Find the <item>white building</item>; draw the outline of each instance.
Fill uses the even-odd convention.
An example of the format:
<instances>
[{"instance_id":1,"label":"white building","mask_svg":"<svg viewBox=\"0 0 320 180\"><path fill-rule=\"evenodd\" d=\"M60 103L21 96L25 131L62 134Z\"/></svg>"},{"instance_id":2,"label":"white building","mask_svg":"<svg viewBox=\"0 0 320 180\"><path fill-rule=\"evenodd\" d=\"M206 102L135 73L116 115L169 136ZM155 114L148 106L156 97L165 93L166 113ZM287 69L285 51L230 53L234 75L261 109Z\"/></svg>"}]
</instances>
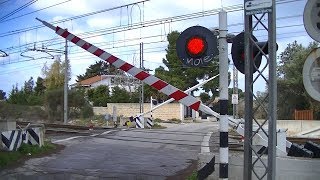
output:
<instances>
[{"instance_id":1,"label":"white building","mask_svg":"<svg viewBox=\"0 0 320 180\"><path fill-rule=\"evenodd\" d=\"M81 87L90 88L95 88L101 85L104 85L109 87L110 92L111 92L112 88L116 86L123 88L129 92L134 92L139 85L141 84L139 80L135 78L130 76L120 75L98 75L81 81L77 83L71 85L71 88Z\"/></svg>"}]
</instances>

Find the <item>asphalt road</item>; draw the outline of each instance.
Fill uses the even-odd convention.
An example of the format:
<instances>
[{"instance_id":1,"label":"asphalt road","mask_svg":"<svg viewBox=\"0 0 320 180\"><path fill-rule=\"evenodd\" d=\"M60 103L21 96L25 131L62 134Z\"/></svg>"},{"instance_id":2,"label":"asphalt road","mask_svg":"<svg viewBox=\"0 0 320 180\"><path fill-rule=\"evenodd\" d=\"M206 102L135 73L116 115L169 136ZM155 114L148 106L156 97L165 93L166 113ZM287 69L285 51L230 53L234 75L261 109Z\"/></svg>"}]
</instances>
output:
<instances>
[{"instance_id":1,"label":"asphalt road","mask_svg":"<svg viewBox=\"0 0 320 180\"><path fill-rule=\"evenodd\" d=\"M46 157L30 159L19 167L11 169L0 170L0 179L21 179L25 180L32 179L91 179L153 179L151 180L164 179L177 175L197 160L198 153L201 152L201 144L203 144L204 137L210 132L217 131L219 125L215 122L204 122L202 123L178 124L180 125L167 124L168 128L159 130L155 129L150 130L144 129L122 129L110 130L103 132L94 133L90 135L55 136L51 137L52 141L59 144L65 145L64 149L58 153Z\"/></svg>"}]
</instances>

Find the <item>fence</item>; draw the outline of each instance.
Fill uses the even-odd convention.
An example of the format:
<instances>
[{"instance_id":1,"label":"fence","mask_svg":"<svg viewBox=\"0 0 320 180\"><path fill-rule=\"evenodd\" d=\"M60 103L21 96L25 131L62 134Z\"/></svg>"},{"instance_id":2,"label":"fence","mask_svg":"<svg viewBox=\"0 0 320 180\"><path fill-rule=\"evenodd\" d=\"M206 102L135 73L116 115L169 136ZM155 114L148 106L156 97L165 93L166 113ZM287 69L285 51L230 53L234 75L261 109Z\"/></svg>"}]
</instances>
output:
<instances>
[{"instance_id":1,"label":"fence","mask_svg":"<svg viewBox=\"0 0 320 180\"><path fill-rule=\"evenodd\" d=\"M315 119L313 117L313 111L311 110L295 110L294 113L294 119L297 120L311 120Z\"/></svg>"}]
</instances>

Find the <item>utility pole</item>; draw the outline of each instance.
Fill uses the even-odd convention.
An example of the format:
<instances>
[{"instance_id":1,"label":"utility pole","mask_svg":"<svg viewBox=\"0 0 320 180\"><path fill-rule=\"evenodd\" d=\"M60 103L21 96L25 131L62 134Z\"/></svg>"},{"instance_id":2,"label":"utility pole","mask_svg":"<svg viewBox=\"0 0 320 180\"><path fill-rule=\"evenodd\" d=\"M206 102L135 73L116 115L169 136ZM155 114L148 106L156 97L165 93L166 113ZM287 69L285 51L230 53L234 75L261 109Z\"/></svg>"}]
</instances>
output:
<instances>
[{"instance_id":1,"label":"utility pole","mask_svg":"<svg viewBox=\"0 0 320 180\"><path fill-rule=\"evenodd\" d=\"M68 76L68 68L69 64L68 57L68 42L66 38L65 45L65 65L64 82L64 124L67 124L68 120L68 79L69 81Z\"/></svg>"},{"instance_id":2,"label":"utility pole","mask_svg":"<svg viewBox=\"0 0 320 180\"><path fill-rule=\"evenodd\" d=\"M140 113L143 113L144 111L144 85L143 81L141 81L141 85L140 98ZM143 55L143 42L141 42L140 45L140 69L144 70Z\"/></svg>"},{"instance_id":3,"label":"utility pole","mask_svg":"<svg viewBox=\"0 0 320 180\"><path fill-rule=\"evenodd\" d=\"M238 94L238 71L235 66L234 64L233 67L233 94L239 95ZM238 104L233 104L233 117L234 119L238 118Z\"/></svg>"}]
</instances>

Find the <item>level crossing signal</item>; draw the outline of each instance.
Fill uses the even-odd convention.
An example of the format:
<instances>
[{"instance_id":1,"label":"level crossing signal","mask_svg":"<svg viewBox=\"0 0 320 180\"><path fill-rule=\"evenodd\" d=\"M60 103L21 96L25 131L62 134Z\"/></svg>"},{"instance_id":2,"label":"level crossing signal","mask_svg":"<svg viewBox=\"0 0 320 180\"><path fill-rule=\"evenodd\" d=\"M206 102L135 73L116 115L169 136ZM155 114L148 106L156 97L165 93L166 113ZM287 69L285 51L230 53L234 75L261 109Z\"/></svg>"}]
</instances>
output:
<instances>
[{"instance_id":1,"label":"level crossing signal","mask_svg":"<svg viewBox=\"0 0 320 180\"><path fill-rule=\"evenodd\" d=\"M185 66L189 66L196 67L207 66L214 58L218 54L217 41L217 37L213 33L213 32L206 28L201 26L192 26L183 31L178 38L176 44L176 51L179 58Z\"/></svg>"},{"instance_id":2,"label":"level crossing signal","mask_svg":"<svg viewBox=\"0 0 320 180\"><path fill-rule=\"evenodd\" d=\"M244 51L245 53L244 44L244 32L242 32L234 37L233 39L232 37L232 44L231 53L233 62L236 68L243 74L245 74L245 58ZM262 56L263 55L255 45L253 45L253 54L252 56L254 60L253 71L254 74L259 68L261 64ZM258 42L257 38L256 37L252 35L252 37L251 37L265 54L268 54L268 42ZM278 49L278 45L276 45L276 49Z\"/></svg>"}]
</instances>

